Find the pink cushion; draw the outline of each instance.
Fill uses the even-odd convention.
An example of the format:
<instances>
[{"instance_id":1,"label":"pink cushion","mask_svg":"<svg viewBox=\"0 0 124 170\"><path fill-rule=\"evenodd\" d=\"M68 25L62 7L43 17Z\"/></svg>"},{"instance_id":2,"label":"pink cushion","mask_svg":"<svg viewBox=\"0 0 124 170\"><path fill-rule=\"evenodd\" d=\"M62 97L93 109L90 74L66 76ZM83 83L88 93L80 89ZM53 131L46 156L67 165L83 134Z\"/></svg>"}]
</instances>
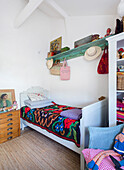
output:
<instances>
[{"instance_id":1,"label":"pink cushion","mask_svg":"<svg viewBox=\"0 0 124 170\"><path fill-rule=\"evenodd\" d=\"M99 152L103 151L99 149L84 149L82 152L86 161L87 164L92 160L94 156L96 156ZM114 170L115 168L114 169L114 164L113 163L109 157L107 157L103 159L99 167L99 170L109 170L107 169L111 170ZM116 159L119 161L121 160L117 157L113 157ZM123 167L120 168L124 169L124 165Z\"/></svg>"}]
</instances>

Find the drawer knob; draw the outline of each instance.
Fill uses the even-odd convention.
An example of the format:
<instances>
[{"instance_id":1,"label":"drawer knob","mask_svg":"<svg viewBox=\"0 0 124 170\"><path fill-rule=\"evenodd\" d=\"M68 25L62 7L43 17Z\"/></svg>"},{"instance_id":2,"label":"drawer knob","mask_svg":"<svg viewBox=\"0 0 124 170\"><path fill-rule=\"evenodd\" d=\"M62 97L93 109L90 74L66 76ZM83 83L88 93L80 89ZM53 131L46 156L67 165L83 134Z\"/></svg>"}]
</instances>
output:
<instances>
[{"instance_id":1,"label":"drawer knob","mask_svg":"<svg viewBox=\"0 0 124 170\"><path fill-rule=\"evenodd\" d=\"M8 114L7 116L12 116L12 114Z\"/></svg>"},{"instance_id":2,"label":"drawer knob","mask_svg":"<svg viewBox=\"0 0 124 170\"><path fill-rule=\"evenodd\" d=\"M13 132L9 132L9 133L6 134L8 135L13 134L11 133Z\"/></svg>"},{"instance_id":3,"label":"drawer knob","mask_svg":"<svg viewBox=\"0 0 124 170\"><path fill-rule=\"evenodd\" d=\"M13 124L14 123L10 123L6 126L9 126Z\"/></svg>"},{"instance_id":4,"label":"drawer knob","mask_svg":"<svg viewBox=\"0 0 124 170\"><path fill-rule=\"evenodd\" d=\"M11 136L6 139L8 140L12 139L12 136Z\"/></svg>"},{"instance_id":5,"label":"drawer knob","mask_svg":"<svg viewBox=\"0 0 124 170\"><path fill-rule=\"evenodd\" d=\"M11 127L12 128L8 128L7 131L14 129Z\"/></svg>"},{"instance_id":6,"label":"drawer knob","mask_svg":"<svg viewBox=\"0 0 124 170\"><path fill-rule=\"evenodd\" d=\"M13 119L11 118L6 121L11 121Z\"/></svg>"}]
</instances>

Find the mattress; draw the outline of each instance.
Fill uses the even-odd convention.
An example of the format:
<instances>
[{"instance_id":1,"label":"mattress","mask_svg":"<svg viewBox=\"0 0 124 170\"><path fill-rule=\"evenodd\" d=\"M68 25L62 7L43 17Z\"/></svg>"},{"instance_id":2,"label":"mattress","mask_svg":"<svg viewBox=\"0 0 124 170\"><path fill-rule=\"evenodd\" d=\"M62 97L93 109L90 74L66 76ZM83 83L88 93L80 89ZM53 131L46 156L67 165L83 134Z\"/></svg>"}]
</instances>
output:
<instances>
[{"instance_id":1,"label":"mattress","mask_svg":"<svg viewBox=\"0 0 124 170\"><path fill-rule=\"evenodd\" d=\"M75 107L72 107L63 105L59 105L55 103L53 103L54 105L47 106L43 108L38 108L32 109L26 106L22 107L21 110L21 118L33 124L42 128L42 129L46 129L49 132L57 136L66 140L71 141L75 143L77 147L80 147L80 131L79 124L80 126L80 121L79 121L72 119L66 117L60 116L60 113L65 110L71 109L75 109Z\"/></svg>"}]
</instances>

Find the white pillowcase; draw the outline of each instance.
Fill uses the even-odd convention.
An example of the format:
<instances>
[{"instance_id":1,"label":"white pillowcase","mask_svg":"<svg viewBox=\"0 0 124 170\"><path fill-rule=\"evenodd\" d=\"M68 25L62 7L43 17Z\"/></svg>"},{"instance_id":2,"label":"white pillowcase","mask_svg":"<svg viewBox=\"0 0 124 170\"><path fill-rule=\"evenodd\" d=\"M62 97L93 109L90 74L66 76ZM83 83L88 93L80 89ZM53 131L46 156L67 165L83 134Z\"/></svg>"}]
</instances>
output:
<instances>
[{"instance_id":1,"label":"white pillowcase","mask_svg":"<svg viewBox=\"0 0 124 170\"><path fill-rule=\"evenodd\" d=\"M44 100L48 99L46 97L39 93L28 93L28 96L31 101L35 101Z\"/></svg>"},{"instance_id":2,"label":"white pillowcase","mask_svg":"<svg viewBox=\"0 0 124 170\"><path fill-rule=\"evenodd\" d=\"M53 105L52 101L48 99L49 100L41 100L43 101L39 100L41 101L36 101L26 100L24 101L25 105L31 108L31 109L38 108L42 108L48 106Z\"/></svg>"}]
</instances>

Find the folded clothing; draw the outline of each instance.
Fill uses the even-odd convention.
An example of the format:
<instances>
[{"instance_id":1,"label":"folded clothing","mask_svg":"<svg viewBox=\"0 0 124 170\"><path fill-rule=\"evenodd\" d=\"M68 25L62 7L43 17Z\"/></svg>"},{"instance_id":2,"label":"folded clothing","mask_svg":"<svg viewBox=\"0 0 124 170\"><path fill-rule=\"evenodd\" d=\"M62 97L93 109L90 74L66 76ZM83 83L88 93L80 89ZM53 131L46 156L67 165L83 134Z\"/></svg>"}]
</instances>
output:
<instances>
[{"instance_id":1,"label":"folded clothing","mask_svg":"<svg viewBox=\"0 0 124 170\"><path fill-rule=\"evenodd\" d=\"M124 115L124 111L117 110L117 114Z\"/></svg>"},{"instance_id":2,"label":"folded clothing","mask_svg":"<svg viewBox=\"0 0 124 170\"><path fill-rule=\"evenodd\" d=\"M121 102L123 101L117 100L117 107L120 108L124 108L124 103Z\"/></svg>"},{"instance_id":3,"label":"folded clothing","mask_svg":"<svg viewBox=\"0 0 124 170\"><path fill-rule=\"evenodd\" d=\"M123 111L124 113L124 107L117 107L118 112L119 111Z\"/></svg>"},{"instance_id":4,"label":"folded clothing","mask_svg":"<svg viewBox=\"0 0 124 170\"><path fill-rule=\"evenodd\" d=\"M45 107L51 105L53 105L52 101L49 99L45 100L41 100L37 101L26 100L24 101L25 105L31 108L31 109L36 108L40 108Z\"/></svg>"},{"instance_id":5,"label":"folded clothing","mask_svg":"<svg viewBox=\"0 0 124 170\"><path fill-rule=\"evenodd\" d=\"M123 120L124 120L124 116L122 115L117 114L117 118Z\"/></svg>"},{"instance_id":6,"label":"folded clothing","mask_svg":"<svg viewBox=\"0 0 124 170\"><path fill-rule=\"evenodd\" d=\"M71 119L78 120L82 117L82 110L80 109L71 109L63 111L60 113L61 116L66 117Z\"/></svg>"},{"instance_id":7,"label":"folded clothing","mask_svg":"<svg viewBox=\"0 0 124 170\"><path fill-rule=\"evenodd\" d=\"M124 112L122 111L117 111L117 118L124 120Z\"/></svg>"}]
</instances>

